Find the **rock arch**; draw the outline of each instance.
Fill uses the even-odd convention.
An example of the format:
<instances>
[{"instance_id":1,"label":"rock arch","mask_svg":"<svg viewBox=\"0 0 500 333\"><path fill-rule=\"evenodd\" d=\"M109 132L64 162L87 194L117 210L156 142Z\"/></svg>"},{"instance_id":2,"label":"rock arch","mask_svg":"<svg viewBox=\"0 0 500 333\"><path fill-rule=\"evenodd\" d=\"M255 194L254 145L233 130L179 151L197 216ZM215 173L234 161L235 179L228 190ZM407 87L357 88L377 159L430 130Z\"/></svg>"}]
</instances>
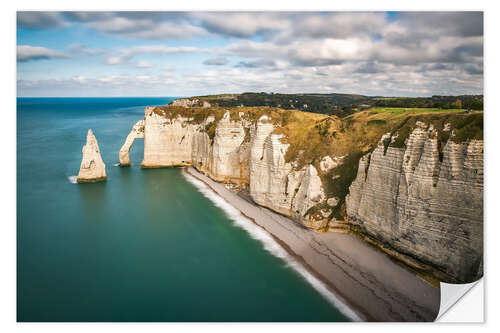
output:
<instances>
[{"instance_id":1,"label":"rock arch","mask_svg":"<svg viewBox=\"0 0 500 333\"><path fill-rule=\"evenodd\" d=\"M133 127L131 131L127 137L124 143L119 152L119 158L120 166L130 166L130 159L129 152L131 147L133 143L136 138L144 138L144 120L139 120Z\"/></svg>"}]
</instances>

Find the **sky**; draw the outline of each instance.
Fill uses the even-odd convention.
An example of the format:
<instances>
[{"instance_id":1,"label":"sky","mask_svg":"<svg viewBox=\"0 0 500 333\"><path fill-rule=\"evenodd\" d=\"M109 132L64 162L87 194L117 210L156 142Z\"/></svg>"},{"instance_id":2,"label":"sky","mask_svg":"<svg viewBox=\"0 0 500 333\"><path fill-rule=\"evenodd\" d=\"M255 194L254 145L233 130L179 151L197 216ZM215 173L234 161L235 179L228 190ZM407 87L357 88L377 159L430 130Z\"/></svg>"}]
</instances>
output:
<instances>
[{"instance_id":1,"label":"sky","mask_svg":"<svg viewBox=\"0 0 500 333\"><path fill-rule=\"evenodd\" d=\"M374 96L416 96L483 94L483 12L17 12L17 96L24 97L190 96L223 93L260 92L299 93L353 93Z\"/></svg>"}]
</instances>

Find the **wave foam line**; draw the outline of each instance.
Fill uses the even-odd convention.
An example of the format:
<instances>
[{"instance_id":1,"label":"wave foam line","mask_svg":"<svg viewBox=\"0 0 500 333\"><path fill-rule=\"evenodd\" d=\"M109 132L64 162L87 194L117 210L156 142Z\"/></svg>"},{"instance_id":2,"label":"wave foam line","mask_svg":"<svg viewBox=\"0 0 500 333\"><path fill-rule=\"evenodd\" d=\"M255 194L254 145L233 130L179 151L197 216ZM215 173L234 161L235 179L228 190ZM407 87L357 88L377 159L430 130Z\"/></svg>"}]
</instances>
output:
<instances>
[{"instance_id":1,"label":"wave foam line","mask_svg":"<svg viewBox=\"0 0 500 333\"><path fill-rule=\"evenodd\" d=\"M77 182L77 176L71 176L67 177L70 183L76 184Z\"/></svg>"},{"instance_id":2,"label":"wave foam line","mask_svg":"<svg viewBox=\"0 0 500 333\"><path fill-rule=\"evenodd\" d=\"M325 284L313 275L302 265L289 254L268 232L241 214L241 212L230 204L224 199L219 196L204 183L184 171L182 173L187 180L197 188L199 192L212 201L215 205L223 210L229 218L233 221L235 225L245 230L253 238L260 241L266 251L279 258L285 261L285 263L299 274L303 278L330 303L342 313L354 321L361 321L361 318L328 289Z\"/></svg>"}]
</instances>

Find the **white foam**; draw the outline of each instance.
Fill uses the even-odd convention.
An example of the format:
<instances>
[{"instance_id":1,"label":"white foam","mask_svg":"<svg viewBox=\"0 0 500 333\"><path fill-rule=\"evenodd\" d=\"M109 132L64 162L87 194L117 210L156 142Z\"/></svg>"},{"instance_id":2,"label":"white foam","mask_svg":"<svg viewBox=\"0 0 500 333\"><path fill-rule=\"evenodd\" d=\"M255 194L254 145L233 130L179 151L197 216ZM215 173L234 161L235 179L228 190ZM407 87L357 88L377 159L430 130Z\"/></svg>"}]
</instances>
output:
<instances>
[{"instance_id":1,"label":"white foam","mask_svg":"<svg viewBox=\"0 0 500 333\"><path fill-rule=\"evenodd\" d=\"M287 265L293 269L329 302L342 313L354 321L361 321L361 318L328 289L325 284L305 269L305 267L291 256L268 232L241 214L241 212L235 208L209 188L206 184L184 171L182 173L186 179L196 187L200 192L214 203L218 207L222 209L231 220L233 220L234 224L248 232L251 237L261 242L264 248L273 255L284 260Z\"/></svg>"},{"instance_id":2,"label":"white foam","mask_svg":"<svg viewBox=\"0 0 500 333\"><path fill-rule=\"evenodd\" d=\"M70 182L71 183L76 184L77 182L77 176L69 176L68 179Z\"/></svg>"},{"instance_id":3,"label":"white foam","mask_svg":"<svg viewBox=\"0 0 500 333\"><path fill-rule=\"evenodd\" d=\"M112 165L114 166L117 167L115 166L120 166L120 163L116 163Z\"/></svg>"}]
</instances>

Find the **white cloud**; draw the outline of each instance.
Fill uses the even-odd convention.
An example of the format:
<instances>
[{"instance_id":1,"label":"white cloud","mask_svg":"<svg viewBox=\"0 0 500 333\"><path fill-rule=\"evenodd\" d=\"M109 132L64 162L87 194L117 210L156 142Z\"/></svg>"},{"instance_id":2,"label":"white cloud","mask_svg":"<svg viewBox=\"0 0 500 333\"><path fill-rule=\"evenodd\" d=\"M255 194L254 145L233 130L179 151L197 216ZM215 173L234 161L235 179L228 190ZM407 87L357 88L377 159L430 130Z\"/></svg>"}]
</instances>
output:
<instances>
[{"instance_id":1,"label":"white cloud","mask_svg":"<svg viewBox=\"0 0 500 333\"><path fill-rule=\"evenodd\" d=\"M23 45L17 45L17 61L24 62L35 60L39 60L59 58L69 58L69 56L60 52L44 47L39 46Z\"/></svg>"},{"instance_id":2,"label":"white cloud","mask_svg":"<svg viewBox=\"0 0 500 333\"><path fill-rule=\"evenodd\" d=\"M141 68L148 68L152 67L152 64L148 63L150 62L144 61L139 61L138 63L137 61L136 67Z\"/></svg>"},{"instance_id":3,"label":"white cloud","mask_svg":"<svg viewBox=\"0 0 500 333\"><path fill-rule=\"evenodd\" d=\"M115 65L123 63L125 61L124 58L118 57L109 57L104 61L108 64L111 65Z\"/></svg>"}]
</instances>

